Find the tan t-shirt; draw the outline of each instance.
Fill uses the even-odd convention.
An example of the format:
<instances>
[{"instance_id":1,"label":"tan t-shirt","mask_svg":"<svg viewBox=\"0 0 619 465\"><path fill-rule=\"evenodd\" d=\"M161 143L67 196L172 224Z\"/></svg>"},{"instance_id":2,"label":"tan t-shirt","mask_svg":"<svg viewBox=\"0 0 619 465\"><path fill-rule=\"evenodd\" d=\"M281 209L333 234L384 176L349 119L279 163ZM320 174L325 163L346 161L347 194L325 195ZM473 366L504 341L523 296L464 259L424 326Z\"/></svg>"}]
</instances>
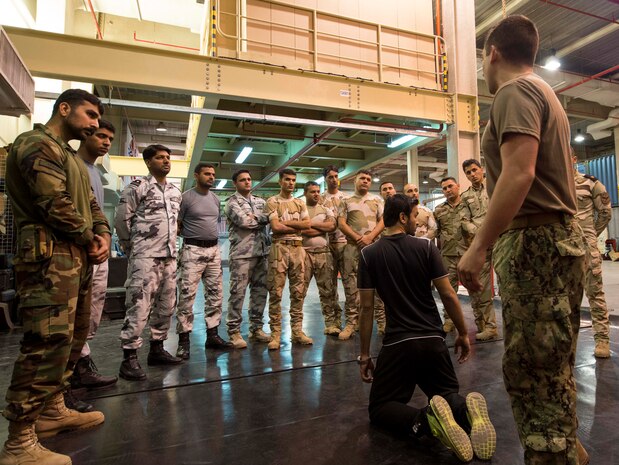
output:
<instances>
[{"instance_id":1,"label":"tan t-shirt","mask_svg":"<svg viewBox=\"0 0 619 465\"><path fill-rule=\"evenodd\" d=\"M576 194L570 157L570 131L568 119L560 103L551 87L539 77L533 74L527 74L507 82L500 87L495 96L490 113L490 119L482 137L482 149L487 165L487 187L490 198L502 169L500 149L506 134L515 133L533 136L540 142L536 163L535 178L525 200L516 217L527 215L552 212L576 213Z\"/></svg>"}]
</instances>

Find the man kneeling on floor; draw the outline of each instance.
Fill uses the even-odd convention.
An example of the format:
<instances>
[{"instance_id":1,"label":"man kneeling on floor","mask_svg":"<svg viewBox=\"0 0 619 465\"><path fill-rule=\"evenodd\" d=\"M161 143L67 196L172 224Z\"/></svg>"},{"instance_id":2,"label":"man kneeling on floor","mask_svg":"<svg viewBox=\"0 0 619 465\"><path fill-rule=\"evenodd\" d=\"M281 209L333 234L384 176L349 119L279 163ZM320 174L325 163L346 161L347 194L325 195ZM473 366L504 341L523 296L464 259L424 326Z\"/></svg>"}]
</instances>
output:
<instances>
[{"instance_id":1,"label":"man kneeling on floor","mask_svg":"<svg viewBox=\"0 0 619 465\"><path fill-rule=\"evenodd\" d=\"M417 201L400 194L386 200L384 212L385 234L379 241L364 248L359 261L358 284L361 302L360 327L360 355L358 359L362 381L372 384L369 403L370 422L400 434L418 437L432 434L455 453L461 461L470 461L474 454L481 460L491 459L496 447L496 432L490 421L485 400L481 394L473 392L464 397L458 395L459 385L444 338L441 321L431 288L432 282L438 291L446 311L454 323L458 332L455 342L455 351L461 364L469 357L470 348L465 321L457 296L450 285L439 251L430 240L414 237L418 210ZM386 330L381 350L375 368L369 353L372 329L374 294L376 290L384 302L386 311ZM430 400L428 407L418 409L407 405L418 385Z\"/></svg>"}]
</instances>

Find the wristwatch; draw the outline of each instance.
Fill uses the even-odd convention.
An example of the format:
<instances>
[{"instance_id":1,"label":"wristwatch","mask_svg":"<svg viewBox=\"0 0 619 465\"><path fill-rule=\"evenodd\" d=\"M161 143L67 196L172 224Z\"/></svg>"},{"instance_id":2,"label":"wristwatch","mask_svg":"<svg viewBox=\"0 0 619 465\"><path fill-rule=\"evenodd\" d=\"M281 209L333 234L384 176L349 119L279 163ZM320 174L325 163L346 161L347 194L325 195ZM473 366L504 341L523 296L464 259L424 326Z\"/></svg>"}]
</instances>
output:
<instances>
[{"instance_id":1,"label":"wristwatch","mask_svg":"<svg viewBox=\"0 0 619 465\"><path fill-rule=\"evenodd\" d=\"M360 366L361 364L366 362L372 358L368 356L368 357L364 359L363 360L361 355L359 355L356 360Z\"/></svg>"}]
</instances>

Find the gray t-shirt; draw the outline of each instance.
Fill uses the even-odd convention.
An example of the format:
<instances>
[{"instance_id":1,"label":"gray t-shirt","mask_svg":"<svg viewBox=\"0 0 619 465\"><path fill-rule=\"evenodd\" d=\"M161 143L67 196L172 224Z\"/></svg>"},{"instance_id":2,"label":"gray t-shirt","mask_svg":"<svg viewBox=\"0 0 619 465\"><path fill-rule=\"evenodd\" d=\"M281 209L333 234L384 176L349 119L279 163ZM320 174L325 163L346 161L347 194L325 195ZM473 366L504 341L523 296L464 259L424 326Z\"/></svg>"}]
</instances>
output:
<instances>
[{"instance_id":1,"label":"gray t-shirt","mask_svg":"<svg viewBox=\"0 0 619 465\"><path fill-rule=\"evenodd\" d=\"M100 208L103 209L104 203L104 190L101 178L101 174L95 165L86 161L82 159L88 171L91 184L95 197Z\"/></svg>"},{"instance_id":2,"label":"gray t-shirt","mask_svg":"<svg viewBox=\"0 0 619 465\"><path fill-rule=\"evenodd\" d=\"M202 194L193 189L183 193L181 206L179 216L179 220L182 224L182 230L181 234L184 238L188 238L202 240L211 240L218 239L218 223L220 219L220 205L219 200L216 195L209 191L207 194Z\"/></svg>"}]
</instances>

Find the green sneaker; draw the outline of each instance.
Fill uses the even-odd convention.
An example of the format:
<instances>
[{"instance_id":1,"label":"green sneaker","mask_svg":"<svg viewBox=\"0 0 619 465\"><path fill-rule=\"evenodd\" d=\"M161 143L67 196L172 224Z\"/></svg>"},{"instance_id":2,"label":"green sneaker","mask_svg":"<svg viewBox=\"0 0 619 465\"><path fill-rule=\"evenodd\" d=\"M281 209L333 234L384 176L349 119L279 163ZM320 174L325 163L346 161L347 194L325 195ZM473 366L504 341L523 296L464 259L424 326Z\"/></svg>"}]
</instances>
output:
<instances>
[{"instance_id":1,"label":"green sneaker","mask_svg":"<svg viewBox=\"0 0 619 465\"><path fill-rule=\"evenodd\" d=\"M444 398L438 395L434 395L430 401L430 407L427 412L427 417L429 425L433 435L438 439L448 448L452 450L461 461L467 462L473 459L473 451L470 439L464 430L458 425L453 416L450 406Z\"/></svg>"},{"instance_id":2,"label":"green sneaker","mask_svg":"<svg viewBox=\"0 0 619 465\"><path fill-rule=\"evenodd\" d=\"M469 421L471 425L471 431L470 438L473 450L476 456L482 460L489 460L493 455L496 449L496 432L489 418L487 406L485 399L482 394L475 392L471 392L466 397L467 412Z\"/></svg>"}]
</instances>

